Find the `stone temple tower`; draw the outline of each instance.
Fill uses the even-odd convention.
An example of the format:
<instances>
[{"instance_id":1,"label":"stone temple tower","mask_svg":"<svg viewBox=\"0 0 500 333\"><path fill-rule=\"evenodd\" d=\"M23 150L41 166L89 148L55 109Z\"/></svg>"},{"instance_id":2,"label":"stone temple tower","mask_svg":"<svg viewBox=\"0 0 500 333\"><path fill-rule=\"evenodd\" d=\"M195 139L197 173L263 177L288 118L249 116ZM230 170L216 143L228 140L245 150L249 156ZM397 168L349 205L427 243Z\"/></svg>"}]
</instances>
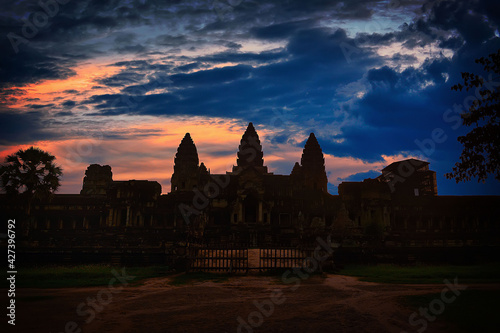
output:
<instances>
[{"instance_id":1,"label":"stone temple tower","mask_svg":"<svg viewBox=\"0 0 500 333\"><path fill-rule=\"evenodd\" d=\"M177 150L174 161L174 172L171 179L171 191L190 191L198 185L199 161L196 147L189 133L186 133L185 137L182 140Z\"/></svg>"},{"instance_id":2,"label":"stone temple tower","mask_svg":"<svg viewBox=\"0 0 500 333\"><path fill-rule=\"evenodd\" d=\"M322 150L313 132L311 133L305 145L301 160L301 172L305 187L317 189L327 193L327 185L328 181L325 169L325 162ZM294 167L295 171L291 174L298 173L297 167Z\"/></svg>"},{"instance_id":3,"label":"stone temple tower","mask_svg":"<svg viewBox=\"0 0 500 333\"><path fill-rule=\"evenodd\" d=\"M237 155L237 166L233 166L233 173L238 173L250 167L252 167L257 170L263 173L268 173L267 166L264 166L263 153L261 143L258 135L251 121L242 137Z\"/></svg>"},{"instance_id":4,"label":"stone temple tower","mask_svg":"<svg viewBox=\"0 0 500 333\"><path fill-rule=\"evenodd\" d=\"M107 190L113 181L111 167L107 165L92 164L87 168L83 182L83 186L80 194L82 195L101 196L106 195Z\"/></svg>"}]
</instances>

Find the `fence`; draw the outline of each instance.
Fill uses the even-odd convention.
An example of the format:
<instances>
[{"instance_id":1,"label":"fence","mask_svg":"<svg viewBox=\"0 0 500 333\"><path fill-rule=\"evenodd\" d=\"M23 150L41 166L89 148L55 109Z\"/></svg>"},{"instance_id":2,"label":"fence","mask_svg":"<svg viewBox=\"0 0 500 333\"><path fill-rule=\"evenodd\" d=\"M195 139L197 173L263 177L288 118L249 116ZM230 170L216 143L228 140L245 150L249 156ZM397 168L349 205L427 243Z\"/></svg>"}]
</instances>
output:
<instances>
[{"instance_id":1,"label":"fence","mask_svg":"<svg viewBox=\"0 0 500 333\"><path fill-rule=\"evenodd\" d=\"M199 271L222 272L234 273L239 272L243 272L247 273L249 268L248 263L248 248L206 247L192 247L189 249L188 264L187 271Z\"/></svg>"},{"instance_id":2,"label":"fence","mask_svg":"<svg viewBox=\"0 0 500 333\"><path fill-rule=\"evenodd\" d=\"M288 269L298 267L302 267L306 258L312 254L312 250L303 249L295 247L281 247L279 248L273 247L259 249L259 255L260 261L259 270L262 271L269 270L273 270Z\"/></svg>"},{"instance_id":3,"label":"fence","mask_svg":"<svg viewBox=\"0 0 500 333\"><path fill-rule=\"evenodd\" d=\"M249 250L248 247L234 246L191 245L188 250L188 260L187 271L193 272L198 271L236 273L240 272L247 273L251 270L262 272L272 270L292 269L296 267L303 267L307 262L305 259L313 256L314 250L310 248L288 247L267 247Z\"/></svg>"}]
</instances>

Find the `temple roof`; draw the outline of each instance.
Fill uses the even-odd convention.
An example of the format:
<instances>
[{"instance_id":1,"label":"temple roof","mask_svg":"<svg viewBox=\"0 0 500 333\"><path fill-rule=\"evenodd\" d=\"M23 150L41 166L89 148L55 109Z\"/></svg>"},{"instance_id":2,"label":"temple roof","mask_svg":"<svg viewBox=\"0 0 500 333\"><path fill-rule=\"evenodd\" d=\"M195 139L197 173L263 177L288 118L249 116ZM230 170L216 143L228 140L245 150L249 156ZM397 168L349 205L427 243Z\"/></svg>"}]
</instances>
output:
<instances>
[{"instance_id":1,"label":"temple roof","mask_svg":"<svg viewBox=\"0 0 500 333\"><path fill-rule=\"evenodd\" d=\"M322 150L314 134L315 133L311 133L305 145L302 156L301 161L301 165L306 169L316 169L320 168L324 169L324 159Z\"/></svg>"},{"instance_id":2,"label":"temple roof","mask_svg":"<svg viewBox=\"0 0 500 333\"><path fill-rule=\"evenodd\" d=\"M196 147L190 135L190 133L186 133L179 146L176 153L174 161L174 167L180 165L183 167L198 167L199 160Z\"/></svg>"},{"instance_id":3,"label":"temple roof","mask_svg":"<svg viewBox=\"0 0 500 333\"><path fill-rule=\"evenodd\" d=\"M263 167L263 155L262 148L259 137L251 121L242 137L239 147L237 163L238 167L242 167L244 168L250 166L259 167Z\"/></svg>"}]
</instances>

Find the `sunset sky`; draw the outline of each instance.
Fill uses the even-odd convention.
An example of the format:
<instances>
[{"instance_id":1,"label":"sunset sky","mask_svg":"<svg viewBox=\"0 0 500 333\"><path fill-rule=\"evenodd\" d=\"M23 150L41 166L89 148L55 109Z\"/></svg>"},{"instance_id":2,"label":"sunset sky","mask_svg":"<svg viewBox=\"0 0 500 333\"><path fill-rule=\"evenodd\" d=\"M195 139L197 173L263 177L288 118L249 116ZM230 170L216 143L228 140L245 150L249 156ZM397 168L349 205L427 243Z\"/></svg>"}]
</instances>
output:
<instances>
[{"instance_id":1,"label":"sunset sky","mask_svg":"<svg viewBox=\"0 0 500 333\"><path fill-rule=\"evenodd\" d=\"M395 161L409 157L427 160L437 173L438 193L443 195L500 194L499 183L491 177L485 184L474 181L458 184L443 177L458 160L462 147L455 139L471 130L457 124L458 115L474 96L474 92L455 93L449 87L461 81L460 71L482 72L474 60L499 50L500 2L491 0L459 1L389 1L241 0L177 1L33 0L23 1L3 0L0 5L0 158L29 146L37 146L55 155L64 172L59 193L79 193L86 168L90 163L107 164L112 167L114 180L144 179L160 181L164 193L169 192L175 152L185 133L189 131L197 147L200 160L214 173L228 172L235 163L239 142L248 122L254 122L263 146L265 163L274 174L289 174L301 155L304 143L310 132L314 132L324 152L330 193L336 194L339 182L376 177L382 168ZM442 129L447 139L430 143L434 129Z\"/></svg>"}]
</instances>

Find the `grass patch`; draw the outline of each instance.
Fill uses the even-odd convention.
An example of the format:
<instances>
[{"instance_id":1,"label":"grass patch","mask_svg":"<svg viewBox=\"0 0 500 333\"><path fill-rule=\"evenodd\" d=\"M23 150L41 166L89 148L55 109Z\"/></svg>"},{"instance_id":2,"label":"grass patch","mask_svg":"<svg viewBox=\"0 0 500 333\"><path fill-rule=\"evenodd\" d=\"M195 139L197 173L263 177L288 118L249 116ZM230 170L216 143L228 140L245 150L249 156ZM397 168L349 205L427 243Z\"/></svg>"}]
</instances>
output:
<instances>
[{"instance_id":1,"label":"grass patch","mask_svg":"<svg viewBox=\"0 0 500 333\"><path fill-rule=\"evenodd\" d=\"M94 265L60 266L50 266L28 267L18 269L16 282L16 286L22 288L52 288L75 287L83 287L107 285L114 276L112 270L114 269L121 275L123 267L114 267L110 265ZM141 280L148 278L164 276L171 274L167 266L150 266L146 267L125 267L125 273L131 276L135 276L135 279L128 282L133 285L139 284Z\"/></svg>"},{"instance_id":2,"label":"grass patch","mask_svg":"<svg viewBox=\"0 0 500 333\"><path fill-rule=\"evenodd\" d=\"M465 290L451 303L446 305L444 312L440 315L438 315L436 321L444 320L455 325L462 332L498 332L498 322L497 315L500 309L498 302L500 295L500 291ZM401 299L402 303L413 308L418 312L418 308L423 307L427 308L432 300L441 298L440 292L436 294L406 296ZM431 326L432 322L427 324ZM416 329L421 328L416 326Z\"/></svg>"},{"instance_id":3,"label":"grass patch","mask_svg":"<svg viewBox=\"0 0 500 333\"><path fill-rule=\"evenodd\" d=\"M195 282L211 281L216 283L220 282L224 282L228 280L228 274L220 274L201 272L194 272L192 273L186 273L178 275L172 278L170 282L171 285L180 286L180 285L191 284Z\"/></svg>"},{"instance_id":4,"label":"grass patch","mask_svg":"<svg viewBox=\"0 0 500 333\"><path fill-rule=\"evenodd\" d=\"M442 283L444 279L451 279L458 277L460 283L497 283L500 279L500 263L490 263L492 264L475 265L471 266L433 265L401 266L387 264L377 265L349 265L340 270L339 274L360 277L362 281L385 283L415 284Z\"/></svg>"}]
</instances>

